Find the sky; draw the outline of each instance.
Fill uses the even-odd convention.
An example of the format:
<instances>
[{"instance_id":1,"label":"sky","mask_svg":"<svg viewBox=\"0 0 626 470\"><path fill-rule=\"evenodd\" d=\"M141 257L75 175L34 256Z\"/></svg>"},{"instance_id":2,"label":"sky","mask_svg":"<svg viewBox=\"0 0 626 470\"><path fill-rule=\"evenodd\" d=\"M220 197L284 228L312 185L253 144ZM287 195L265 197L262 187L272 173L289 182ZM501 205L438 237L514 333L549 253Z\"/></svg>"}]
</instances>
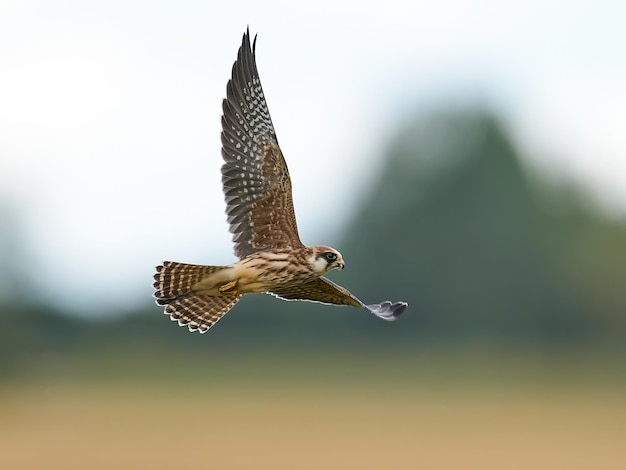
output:
<instances>
[{"instance_id":1,"label":"sky","mask_svg":"<svg viewBox=\"0 0 626 470\"><path fill-rule=\"evenodd\" d=\"M306 244L334 244L357 202L374 180L386 147L407 116L445 104L481 103L499 112L528 166L550 178L582 184L605 210L620 217L626 214L626 30L626 3L619 1L488 1L484 0L299 2L282 1L64 1L0 0L0 211L13 214L28 265L22 268L36 295L74 312L89 314L143 306L150 297L152 269L163 260L223 265L235 261L225 219L220 172L220 132L221 102L245 27L258 34L257 64L278 138L290 169L301 237Z\"/></svg>"}]
</instances>

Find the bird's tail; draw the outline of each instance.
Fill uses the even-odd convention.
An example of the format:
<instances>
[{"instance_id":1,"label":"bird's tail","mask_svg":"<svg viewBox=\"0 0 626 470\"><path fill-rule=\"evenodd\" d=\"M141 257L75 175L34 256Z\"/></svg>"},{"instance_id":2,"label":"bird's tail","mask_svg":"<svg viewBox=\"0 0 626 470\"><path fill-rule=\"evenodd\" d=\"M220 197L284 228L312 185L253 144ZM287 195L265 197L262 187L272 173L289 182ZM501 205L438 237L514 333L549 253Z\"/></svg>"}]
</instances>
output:
<instances>
[{"instance_id":1,"label":"bird's tail","mask_svg":"<svg viewBox=\"0 0 626 470\"><path fill-rule=\"evenodd\" d=\"M157 304L165 307L164 313L170 316L173 321L178 321L179 325L188 327L190 331L206 332L240 300L241 295L231 295L219 296L199 295L191 289L204 278L226 268L222 266L203 266L164 261L163 265L158 266L153 285L155 289L154 296Z\"/></svg>"}]
</instances>

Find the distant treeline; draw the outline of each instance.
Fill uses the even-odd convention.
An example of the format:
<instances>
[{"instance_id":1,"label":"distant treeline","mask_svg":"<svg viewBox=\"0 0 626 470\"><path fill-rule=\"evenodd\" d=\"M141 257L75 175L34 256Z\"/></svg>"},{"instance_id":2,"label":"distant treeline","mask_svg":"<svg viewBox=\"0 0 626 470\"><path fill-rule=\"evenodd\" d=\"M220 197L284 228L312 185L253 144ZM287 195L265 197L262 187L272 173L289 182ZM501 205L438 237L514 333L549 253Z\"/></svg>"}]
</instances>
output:
<instances>
[{"instance_id":1,"label":"distant treeline","mask_svg":"<svg viewBox=\"0 0 626 470\"><path fill-rule=\"evenodd\" d=\"M358 310L307 303L282 302L269 296L257 295L246 298L207 335L191 334L173 324L147 299L145 310L118 315L106 321L90 321L63 315L47 306L14 298L0 305L0 371L23 367L44 356L75 355L84 352L174 350L180 354L197 352L221 354L244 352L257 347L284 349L351 347L374 353L445 344L487 343L516 349L531 344L547 347L565 347L586 344L625 344L626 335L626 224L600 213L574 188L551 187L548 182L525 170L517 153L496 117L480 111L450 111L421 116L408 124L392 141L378 180L337 246L347 261L348 269L330 275L365 301L406 300L411 305L402 319L389 324Z\"/></svg>"}]
</instances>

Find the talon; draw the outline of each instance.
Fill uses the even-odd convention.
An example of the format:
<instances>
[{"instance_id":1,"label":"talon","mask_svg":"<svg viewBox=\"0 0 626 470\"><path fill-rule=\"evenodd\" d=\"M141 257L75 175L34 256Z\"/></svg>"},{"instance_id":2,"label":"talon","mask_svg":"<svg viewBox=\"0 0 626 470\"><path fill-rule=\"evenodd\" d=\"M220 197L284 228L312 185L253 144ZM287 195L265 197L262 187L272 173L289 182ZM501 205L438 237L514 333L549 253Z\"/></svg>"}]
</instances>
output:
<instances>
[{"instance_id":1,"label":"talon","mask_svg":"<svg viewBox=\"0 0 626 470\"><path fill-rule=\"evenodd\" d=\"M237 285L237 280L233 280L219 287L218 289L220 293L236 294L238 293L235 289L236 283Z\"/></svg>"}]
</instances>

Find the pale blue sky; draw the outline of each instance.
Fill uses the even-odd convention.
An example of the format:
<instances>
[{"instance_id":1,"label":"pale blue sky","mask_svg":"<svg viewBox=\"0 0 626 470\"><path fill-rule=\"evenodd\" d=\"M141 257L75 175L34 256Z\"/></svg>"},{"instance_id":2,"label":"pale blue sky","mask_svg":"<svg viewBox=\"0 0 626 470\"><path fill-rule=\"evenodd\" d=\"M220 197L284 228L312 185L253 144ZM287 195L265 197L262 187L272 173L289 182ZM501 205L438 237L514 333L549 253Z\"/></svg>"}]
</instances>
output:
<instances>
[{"instance_id":1,"label":"pale blue sky","mask_svg":"<svg viewBox=\"0 0 626 470\"><path fill-rule=\"evenodd\" d=\"M212 264L234 260L223 209L219 168L221 99L246 25L259 36L257 48L258 67L278 137L291 170L297 214L305 243L333 243L358 194L366 191L389 139L408 113L446 101L482 101L502 113L517 144L530 158L527 163L550 176L584 183L607 210L626 213L626 3L618 1L461 1L311 2L101 1L1 1L0 8L0 199L23 209L24 237L32 256L32 276L39 292L60 303L72 303L76 308L134 306L146 300L153 266L165 259ZM327 168L337 173L336 184L328 184ZM329 205L336 219L328 220Z\"/></svg>"}]
</instances>

